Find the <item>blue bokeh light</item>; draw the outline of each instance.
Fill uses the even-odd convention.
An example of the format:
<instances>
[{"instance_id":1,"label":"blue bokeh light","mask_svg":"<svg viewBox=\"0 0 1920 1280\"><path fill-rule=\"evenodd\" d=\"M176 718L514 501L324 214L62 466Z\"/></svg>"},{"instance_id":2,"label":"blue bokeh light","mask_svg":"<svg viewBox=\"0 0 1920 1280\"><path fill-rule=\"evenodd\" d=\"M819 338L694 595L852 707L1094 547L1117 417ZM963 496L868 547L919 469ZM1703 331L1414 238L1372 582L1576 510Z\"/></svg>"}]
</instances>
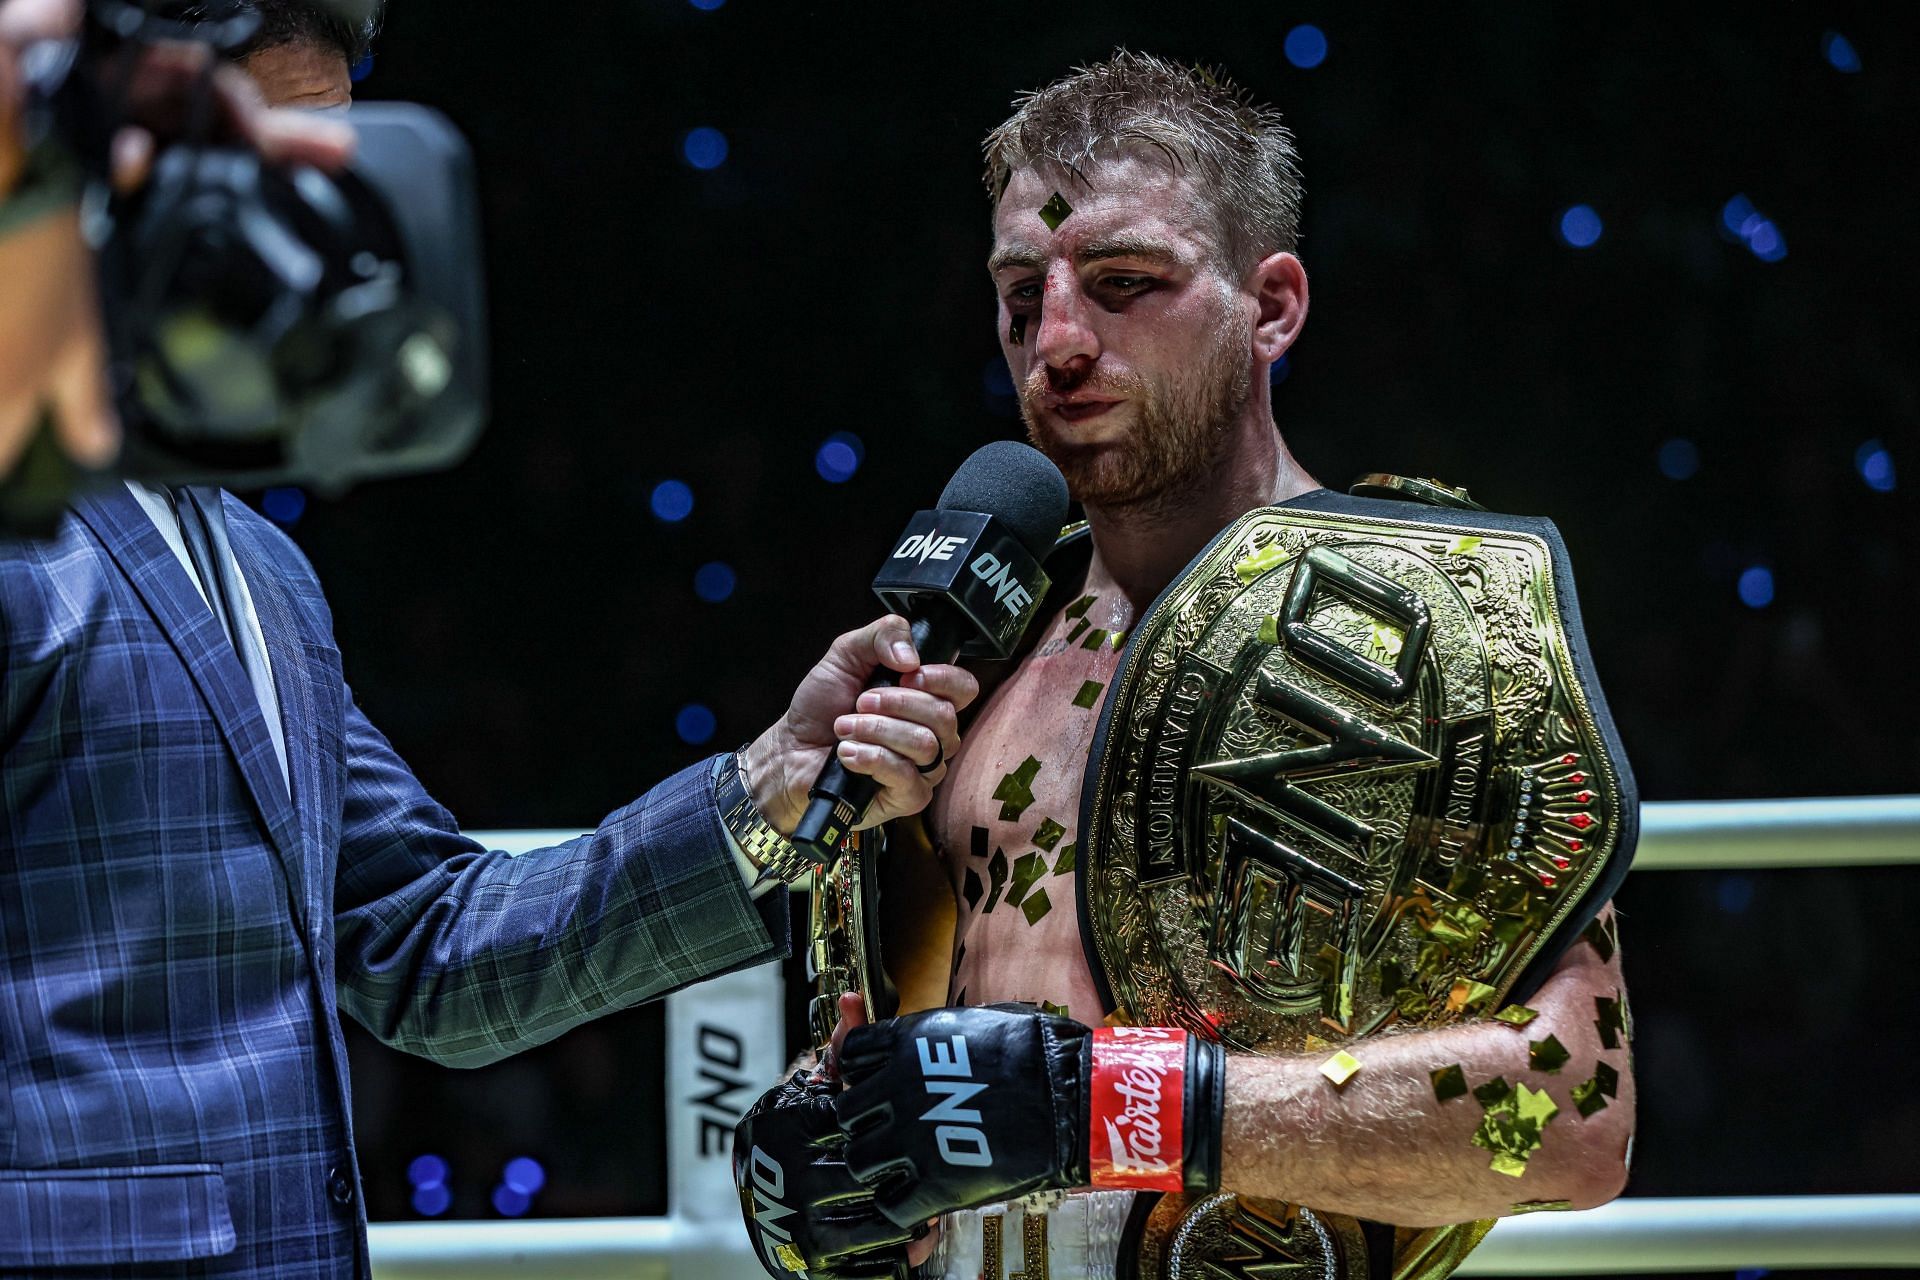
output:
<instances>
[{"instance_id":1,"label":"blue bokeh light","mask_svg":"<svg viewBox=\"0 0 1920 1280\"><path fill-rule=\"evenodd\" d=\"M1745 238L1749 248L1757 258L1764 262L1777 262L1787 257L1787 246L1783 236L1772 220L1757 216L1745 225Z\"/></svg>"},{"instance_id":2,"label":"blue bokeh light","mask_svg":"<svg viewBox=\"0 0 1920 1280\"><path fill-rule=\"evenodd\" d=\"M1756 211L1750 199L1744 193L1737 193L1724 204L1721 213L1721 222L1728 236L1735 238L1743 238L1742 229L1750 219L1756 216Z\"/></svg>"},{"instance_id":3,"label":"blue bokeh light","mask_svg":"<svg viewBox=\"0 0 1920 1280\"><path fill-rule=\"evenodd\" d=\"M1891 455L1880 439L1872 439L1865 442L1856 450L1854 459L1856 470L1869 489L1881 493L1894 492L1898 480Z\"/></svg>"},{"instance_id":4,"label":"blue bokeh light","mask_svg":"<svg viewBox=\"0 0 1920 1280\"><path fill-rule=\"evenodd\" d=\"M1285 382L1290 375L1290 360L1288 355L1284 354L1269 368L1269 380L1270 386L1278 386Z\"/></svg>"},{"instance_id":5,"label":"blue bokeh light","mask_svg":"<svg viewBox=\"0 0 1920 1280\"><path fill-rule=\"evenodd\" d=\"M1754 565L1744 570L1738 580L1737 591L1742 603L1753 609L1762 609L1771 604L1775 597L1775 584L1773 574L1766 566Z\"/></svg>"},{"instance_id":6,"label":"blue bokeh light","mask_svg":"<svg viewBox=\"0 0 1920 1280\"><path fill-rule=\"evenodd\" d=\"M719 9L725 4L727 0L689 0L690 6L696 9L709 12Z\"/></svg>"},{"instance_id":7,"label":"blue bokeh light","mask_svg":"<svg viewBox=\"0 0 1920 1280\"><path fill-rule=\"evenodd\" d=\"M1823 56L1835 70L1849 74L1858 73L1862 68L1862 62L1856 49L1849 39L1837 32L1830 30L1822 34L1821 43Z\"/></svg>"},{"instance_id":8,"label":"blue bokeh light","mask_svg":"<svg viewBox=\"0 0 1920 1280\"><path fill-rule=\"evenodd\" d=\"M837 432L827 438L816 452L815 463L816 470L821 477L831 483L843 483L852 478L864 460L864 445L858 436L850 432Z\"/></svg>"},{"instance_id":9,"label":"blue bokeh light","mask_svg":"<svg viewBox=\"0 0 1920 1280\"><path fill-rule=\"evenodd\" d=\"M1585 249L1598 242L1603 232L1603 223L1599 215L1590 205L1576 204L1563 212L1559 221L1559 233L1563 241L1571 247Z\"/></svg>"},{"instance_id":10,"label":"blue bokeh light","mask_svg":"<svg viewBox=\"0 0 1920 1280\"><path fill-rule=\"evenodd\" d=\"M685 483L675 478L661 482L654 487L650 495L649 504L655 518L667 523L676 523L684 520L693 512L694 498L691 488Z\"/></svg>"},{"instance_id":11,"label":"blue bokeh light","mask_svg":"<svg viewBox=\"0 0 1920 1280\"><path fill-rule=\"evenodd\" d=\"M703 745L713 738L717 730L717 720L713 711L701 703L691 703L680 709L675 718L675 729L682 741L690 745Z\"/></svg>"},{"instance_id":12,"label":"blue bokeh light","mask_svg":"<svg viewBox=\"0 0 1920 1280\"><path fill-rule=\"evenodd\" d=\"M350 82L357 84L365 80L372 73L375 62L375 55L370 51L360 58L350 69Z\"/></svg>"},{"instance_id":13,"label":"blue bokeh light","mask_svg":"<svg viewBox=\"0 0 1920 1280\"><path fill-rule=\"evenodd\" d=\"M262 510L273 520L284 526L291 526L301 518L307 506L308 500L305 490L290 487L268 488L261 497Z\"/></svg>"},{"instance_id":14,"label":"blue bokeh light","mask_svg":"<svg viewBox=\"0 0 1920 1280\"><path fill-rule=\"evenodd\" d=\"M1698 472L1700 464L1699 451L1691 440L1676 437L1665 441L1658 450L1657 465L1663 476L1676 481L1689 479Z\"/></svg>"},{"instance_id":15,"label":"blue bokeh light","mask_svg":"<svg viewBox=\"0 0 1920 1280\"><path fill-rule=\"evenodd\" d=\"M726 137L720 130L702 125L689 130L684 136L682 142L682 154L688 164L698 170L709 171L719 167L728 159L729 145Z\"/></svg>"},{"instance_id":16,"label":"blue bokeh light","mask_svg":"<svg viewBox=\"0 0 1920 1280\"><path fill-rule=\"evenodd\" d=\"M503 1170L502 1181L506 1187L530 1197L540 1193L546 1182L546 1173L542 1165L535 1159L523 1156L510 1160Z\"/></svg>"},{"instance_id":17,"label":"blue bokeh light","mask_svg":"<svg viewBox=\"0 0 1920 1280\"><path fill-rule=\"evenodd\" d=\"M492 1193L491 1202L496 1211L507 1217L516 1217L523 1216L531 1206L531 1197L504 1184L495 1187Z\"/></svg>"},{"instance_id":18,"label":"blue bokeh light","mask_svg":"<svg viewBox=\"0 0 1920 1280\"><path fill-rule=\"evenodd\" d=\"M411 1203L416 1212L427 1217L436 1217L446 1213L451 1206L453 1197L449 1188L440 1182L417 1187L411 1195Z\"/></svg>"},{"instance_id":19,"label":"blue bokeh light","mask_svg":"<svg viewBox=\"0 0 1920 1280\"><path fill-rule=\"evenodd\" d=\"M1752 877L1744 874L1734 873L1721 876L1716 891L1720 911L1729 914L1743 914L1751 906L1756 888Z\"/></svg>"},{"instance_id":20,"label":"blue bokeh light","mask_svg":"<svg viewBox=\"0 0 1920 1280\"><path fill-rule=\"evenodd\" d=\"M700 566L694 576L694 589L697 597L704 602L715 604L723 602L730 598L736 588L737 580L735 571L724 562L714 561Z\"/></svg>"},{"instance_id":21,"label":"blue bokeh light","mask_svg":"<svg viewBox=\"0 0 1920 1280\"><path fill-rule=\"evenodd\" d=\"M407 1174L410 1184L417 1188L424 1188L442 1185L447 1181L450 1171L448 1163L444 1158L436 1154L423 1154L411 1161L408 1167Z\"/></svg>"},{"instance_id":22,"label":"blue bokeh light","mask_svg":"<svg viewBox=\"0 0 1920 1280\"><path fill-rule=\"evenodd\" d=\"M1285 37L1284 53L1290 63L1299 69L1312 69L1322 64L1328 53L1328 39L1320 27L1310 24L1301 24L1291 29Z\"/></svg>"}]
</instances>

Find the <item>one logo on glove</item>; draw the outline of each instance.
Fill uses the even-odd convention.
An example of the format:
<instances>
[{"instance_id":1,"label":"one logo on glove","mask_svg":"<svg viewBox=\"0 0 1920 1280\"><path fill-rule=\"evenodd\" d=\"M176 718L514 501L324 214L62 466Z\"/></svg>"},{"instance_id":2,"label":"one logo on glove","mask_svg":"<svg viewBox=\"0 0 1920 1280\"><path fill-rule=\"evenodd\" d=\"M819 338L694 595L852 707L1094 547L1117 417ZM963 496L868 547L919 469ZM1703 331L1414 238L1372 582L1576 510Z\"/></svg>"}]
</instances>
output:
<instances>
[{"instance_id":1,"label":"one logo on glove","mask_svg":"<svg viewBox=\"0 0 1920 1280\"><path fill-rule=\"evenodd\" d=\"M980 1110L961 1105L989 1087L983 1082L974 1082L964 1034L946 1038L916 1037L916 1047L927 1093L944 1098L919 1117L923 1121L936 1121L935 1137L940 1156L949 1164L967 1167L991 1167L993 1161Z\"/></svg>"},{"instance_id":2,"label":"one logo on glove","mask_svg":"<svg viewBox=\"0 0 1920 1280\"><path fill-rule=\"evenodd\" d=\"M750 1153L750 1173L754 1194L753 1219L758 1230L758 1244L769 1263L778 1268L805 1276L804 1263L794 1245L791 1233L780 1221L793 1213L793 1209L781 1203L784 1193L784 1171L781 1165L756 1144Z\"/></svg>"},{"instance_id":3,"label":"one logo on glove","mask_svg":"<svg viewBox=\"0 0 1920 1280\"><path fill-rule=\"evenodd\" d=\"M1187 1033L1176 1028L1096 1028L1093 1041L1089 1147L1091 1179L1094 1186L1180 1191L1185 1187L1182 1161Z\"/></svg>"}]
</instances>

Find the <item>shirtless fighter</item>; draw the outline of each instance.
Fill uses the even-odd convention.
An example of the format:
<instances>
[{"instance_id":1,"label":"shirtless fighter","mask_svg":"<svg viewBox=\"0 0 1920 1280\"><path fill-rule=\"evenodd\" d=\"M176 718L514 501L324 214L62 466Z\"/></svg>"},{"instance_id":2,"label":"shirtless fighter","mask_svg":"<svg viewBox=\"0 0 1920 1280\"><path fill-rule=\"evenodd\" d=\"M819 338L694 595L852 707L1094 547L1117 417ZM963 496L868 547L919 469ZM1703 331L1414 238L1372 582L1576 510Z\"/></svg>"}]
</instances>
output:
<instances>
[{"instance_id":1,"label":"shirtless fighter","mask_svg":"<svg viewBox=\"0 0 1920 1280\"><path fill-rule=\"evenodd\" d=\"M1233 1053L1184 1030L1101 1029L1110 1007L1082 940L1082 772L1129 633L1153 601L1222 529L1257 506L1329 511L1360 501L1324 490L1291 455L1272 418L1269 371L1302 333L1310 291L1296 247L1301 190L1292 143L1277 114L1210 74L1123 52L1029 95L987 141L999 331L1032 441L1060 467L1088 519L1048 564L1058 609L1024 657L991 688L927 816L926 839L896 823L886 855L882 935L903 1014L860 1028L862 1001L844 997L835 1045L845 1091L796 1080L771 1093L741 1127L735 1156L757 1249L773 1274L895 1275L912 1263L933 1276L1110 1277L1136 1187L1201 1197L1221 1189L1371 1224L1398 1224L1400 1263L1418 1229L1494 1218L1529 1207L1594 1207L1622 1190L1634 1120L1634 1087L1623 1037L1606 1020L1624 996L1609 907L1526 999L1528 1022L1483 1020L1365 1037L1349 1046L1362 1070L1335 1081L1326 1045L1284 1054ZM1503 1104L1534 1137L1502 1160L1479 1136ZM1343 1275L1383 1274L1397 1248L1390 1227L1384 1244L1347 1254ZM1257 1248L1218 1274L1260 1274ZM1507 1092L1460 1099L1485 1080ZM1116 1095L1096 1099L1104 1070Z\"/></svg>"}]
</instances>

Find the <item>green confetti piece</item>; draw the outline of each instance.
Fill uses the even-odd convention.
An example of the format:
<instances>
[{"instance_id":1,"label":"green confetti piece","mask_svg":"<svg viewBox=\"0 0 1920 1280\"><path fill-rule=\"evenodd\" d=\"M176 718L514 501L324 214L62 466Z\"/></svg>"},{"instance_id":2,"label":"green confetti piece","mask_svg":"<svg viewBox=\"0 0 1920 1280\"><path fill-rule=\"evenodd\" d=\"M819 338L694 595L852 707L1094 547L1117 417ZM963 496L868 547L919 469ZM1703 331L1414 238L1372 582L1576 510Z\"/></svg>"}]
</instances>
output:
<instances>
[{"instance_id":1,"label":"green confetti piece","mask_svg":"<svg viewBox=\"0 0 1920 1280\"><path fill-rule=\"evenodd\" d=\"M1497 995L1497 989L1487 984L1472 979L1459 979L1452 985L1448 1003L1451 1009L1474 1011Z\"/></svg>"},{"instance_id":2,"label":"green confetti piece","mask_svg":"<svg viewBox=\"0 0 1920 1280\"><path fill-rule=\"evenodd\" d=\"M1065 828L1050 817L1043 819L1033 834L1033 842L1039 848L1051 853L1065 832Z\"/></svg>"},{"instance_id":3,"label":"green confetti piece","mask_svg":"<svg viewBox=\"0 0 1920 1280\"><path fill-rule=\"evenodd\" d=\"M1598 1078L1593 1078L1573 1087L1571 1097L1577 1112L1582 1119L1586 1119L1609 1106L1608 1098L1601 1088Z\"/></svg>"},{"instance_id":4,"label":"green confetti piece","mask_svg":"<svg viewBox=\"0 0 1920 1280\"><path fill-rule=\"evenodd\" d=\"M1619 1048L1624 1030L1622 1003L1618 998L1595 997L1596 1015L1595 1025L1603 1046L1610 1049Z\"/></svg>"},{"instance_id":5,"label":"green confetti piece","mask_svg":"<svg viewBox=\"0 0 1920 1280\"><path fill-rule=\"evenodd\" d=\"M964 894L970 911L976 909L985 890L977 871L972 868L968 868L965 873L964 884Z\"/></svg>"},{"instance_id":6,"label":"green confetti piece","mask_svg":"<svg viewBox=\"0 0 1920 1280\"><path fill-rule=\"evenodd\" d=\"M1515 1215L1538 1212L1570 1211L1573 1207L1571 1200L1540 1200L1515 1203L1510 1208L1510 1212Z\"/></svg>"},{"instance_id":7,"label":"green confetti piece","mask_svg":"<svg viewBox=\"0 0 1920 1280\"><path fill-rule=\"evenodd\" d=\"M1065 1018L1070 1016L1068 1006L1055 1004L1043 1000L1040 1007L1043 1013L1053 1016Z\"/></svg>"},{"instance_id":8,"label":"green confetti piece","mask_svg":"<svg viewBox=\"0 0 1920 1280\"><path fill-rule=\"evenodd\" d=\"M1034 799L1031 785L1041 766L1037 758L1028 756L1016 770L1004 776L991 797L1001 802L1000 819L1007 821L1017 820Z\"/></svg>"},{"instance_id":9,"label":"green confetti piece","mask_svg":"<svg viewBox=\"0 0 1920 1280\"><path fill-rule=\"evenodd\" d=\"M982 914L991 913L1003 893L1008 877L1008 860L1003 850L996 849L989 865L991 884L990 892L982 909Z\"/></svg>"},{"instance_id":10,"label":"green confetti piece","mask_svg":"<svg viewBox=\"0 0 1920 1280\"><path fill-rule=\"evenodd\" d=\"M1005 896L1006 903L1018 906L1029 890L1048 871L1044 856L1036 852L1024 853L1014 864L1011 881Z\"/></svg>"},{"instance_id":11,"label":"green confetti piece","mask_svg":"<svg viewBox=\"0 0 1920 1280\"><path fill-rule=\"evenodd\" d=\"M1505 1152L1495 1153L1490 1163L1490 1169L1495 1172L1518 1178L1526 1171L1527 1160L1526 1156L1516 1156Z\"/></svg>"},{"instance_id":12,"label":"green confetti piece","mask_svg":"<svg viewBox=\"0 0 1920 1280\"><path fill-rule=\"evenodd\" d=\"M1024 345L1024 336L1030 317L1026 314L1016 314L1011 317L1007 336L1009 344L1016 347Z\"/></svg>"},{"instance_id":13,"label":"green confetti piece","mask_svg":"<svg viewBox=\"0 0 1920 1280\"><path fill-rule=\"evenodd\" d=\"M1475 943L1488 926L1488 921L1472 905L1462 902L1453 905L1436 917L1427 930L1429 936L1437 942L1455 949L1463 949Z\"/></svg>"},{"instance_id":14,"label":"green confetti piece","mask_svg":"<svg viewBox=\"0 0 1920 1280\"><path fill-rule=\"evenodd\" d=\"M1264 615L1259 625L1257 636L1259 643L1271 646L1280 644L1278 620L1276 615Z\"/></svg>"},{"instance_id":15,"label":"green confetti piece","mask_svg":"<svg viewBox=\"0 0 1920 1280\"><path fill-rule=\"evenodd\" d=\"M1462 536L1454 539L1448 546L1449 553L1456 555L1468 555L1477 550L1482 544L1482 538L1477 536Z\"/></svg>"},{"instance_id":16,"label":"green confetti piece","mask_svg":"<svg viewBox=\"0 0 1920 1280\"><path fill-rule=\"evenodd\" d=\"M1123 648L1129 632L1123 630L1110 633L1109 641L1112 647L1116 652Z\"/></svg>"},{"instance_id":17,"label":"green confetti piece","mask_svg":"<svg viewBox=\"0 0 1920 1280\"><path fill-rule=\"evenodd\" d=\"M1038 211L1038 215L1050 230L1056 230L1073 212L1072 207L1059 192L1055 191L1048 200Z\"/></svg>"},{"instance_id":18,"label":"green confetti piece","mask_svg":"<svg viewBox=\"0 0 1920 1280\"><path fill-rule=\"evenodd\" d=\"M1289 553L1277 544L1271 544L1236 562L1234 569L1244 584L1250 584L1268 571L1286 563L1290 557Z\"/></svg>"},{"instance_id":19,"label":"green confetti piece","mask_svg":"<svg viewBox=\"0 0 1920 1280\"><path fill-rule=\"evenodd\" d=\"M1619 1081L1618 1071L1602 1059L1596 1063L1594 1078L1601 1093L1610 1098L1616 1098Z\"/></svg>"},{"instance_id":20,"label":"green confetti piece","mask_svg":"<svg viewBox=\"0 0 1920 1280\"><path fill-rule=\"evenodd\" d=\"M1453 1064L1431 1072L1430 1077L1436 1100L1442 1102L1464 1096L1469 1092L1463 1068L1460 1064Z\"/></svg>"},{"instance_id":21,"label":"green confetti piece","mask_svg":"<svg viewBox=\"0 0 1920 1280\"><path fill-rule=\"evenodd\" d=\"M1108 641L1109 633L1103 629L1095 628L1088 633L1086 637L1081 643L1082 648L1088 650L1096 650Z\"/></svg>"},{"instance_id":22,"label":"green confetti piece","mask_svg":"<svg viewBox=\"0 0 1920 1280\"><path fill-rule=\"evenodd\" d=\"M1526 1026L1538 1017L1538 1011L1521 1005L1510 1005L1492 1015L1495 1020L1517 1028Z\"/></svg>"},{"instance_id":23,"label":"green confetti piece","mask_svg":"<svg viewBox=\"0 0 1920 1280\"><path fill-rule=\"evenodd\" d=\"M1090 624L1083 618L1078 620L1065 638L1067 643L1071 644L1083 633L1087 630Z\"/></svg>"},{"instance_id":24,"label":"green confetti piece","mask_svg":"<svg viewBox=\"0 0 1920 1280\"><path fill-rule=\"evenodd\" d=\"M1090 594L1081 597L1066 607L1063 611L1063 616L1069 618L1080 618L1084 616L1098 597Z\"/></svg>"},{"instance_id":25,"label":"green confetti piece","mask_svg":"<svg viewBox=\"0 0 1920 1280\"><path fill-rule=\"evenodd\" d=\"M1072 701L1072 705L1080 708L1091 709L1097 705L1100 694L1104 688L1104 684L1098 681L1088 680L1083 683Z\"/></svg>"},{"instance_id":26,"label":"green confetti piece","mask_svg":"<svg viewBox=\"0 0 1920 1280\"><path fill-rule=\"evenodd\" d=\"M1070 875L1074 872L1076 863L1077 843L1070 842L1062 848L1056 861L1054 872L1056 876Z\"/></svg>"},{"instance_id":27,"label":"green confetti piece","mask_svg":"<svg viewBox=\"0 0 1920 1280\"><path fill-rule=\"evenodd\" d=\"M1472 1089L1473 1096L1486 1109L1494 1109L1506 1103L1513 1093L1513 1087L1502 1077L1498 1077Z\"/></svg>"},{"instance_id":28,"label":"green confetti piece","mask_svg":"<svg viewBox=\"0 0 1920 1280\"><path fill-rule=\"evenodd\" d=\"M1588 942L1599 955L1603 962L1610 962L1617 949L1617 936L1611 917L1596 917L1583 932L1582 938Z\"/></svg>"},{"instance_id":29,"label":"green confetti piece","mask_svg":"<svg viewBox=\"0 0 1920 1280\"><path fill-rule=\"evenodd\" d=\"M1529 1042L1529 1064L1533 1069L1551 1073L1558 1073L1570 1059L1570 1053L1555 1036L1550 1034L1543 1040Z\"/></svg>"},{"instance_id":30,"label":"green confetti piece","mask_svg":"<svg viewBox=\"0 0 1920 1280\"><path fill-rule=\"evenodd\" d=\"M1044 887L1033 891L1020 905L1029 925L1034 925L1051 910L1051 902Z\"/></svg>"}]
</instances>

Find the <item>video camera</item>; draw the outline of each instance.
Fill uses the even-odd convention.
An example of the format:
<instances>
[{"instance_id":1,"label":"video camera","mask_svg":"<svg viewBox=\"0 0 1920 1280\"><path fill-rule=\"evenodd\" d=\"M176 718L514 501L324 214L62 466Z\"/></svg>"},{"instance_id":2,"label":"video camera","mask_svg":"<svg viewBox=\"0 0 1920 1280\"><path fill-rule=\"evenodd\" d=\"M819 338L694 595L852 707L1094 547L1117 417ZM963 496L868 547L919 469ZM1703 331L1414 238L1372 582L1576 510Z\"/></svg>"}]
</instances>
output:
<instances>
[{"instance_id":1,"label":"video camera","mask_svg":"<svg viewBox=\"0 0 1920 1280\"><path fill-rule=\"evenodd\" d=\"M336 493L359 479L447 467L467 454L485 421L485 314L476 191L469 148L452 124L429 108L408 104L357 104L348 115L359 137L354 160L342 173L264 164L253 152L214 137L212 103L188 104L184 135L163 143L148 181L131 196L111 195L107 178L110 141L123 122L126 82L140 48L161 41L195 41L229 57L253 38L259 18L243 0L185 6L165 0L88 0L84 31L76 41L30 47L26 54L28 146L81 180L83 228L96 253L111 382L126 438L117 474L158 483L215 483L235 489L294 483ZM52 524L80 479L46 434L0 489L0 528L21 531ZM368 0L317 0L350 20Z\"/></svg>"}]
</instances>

